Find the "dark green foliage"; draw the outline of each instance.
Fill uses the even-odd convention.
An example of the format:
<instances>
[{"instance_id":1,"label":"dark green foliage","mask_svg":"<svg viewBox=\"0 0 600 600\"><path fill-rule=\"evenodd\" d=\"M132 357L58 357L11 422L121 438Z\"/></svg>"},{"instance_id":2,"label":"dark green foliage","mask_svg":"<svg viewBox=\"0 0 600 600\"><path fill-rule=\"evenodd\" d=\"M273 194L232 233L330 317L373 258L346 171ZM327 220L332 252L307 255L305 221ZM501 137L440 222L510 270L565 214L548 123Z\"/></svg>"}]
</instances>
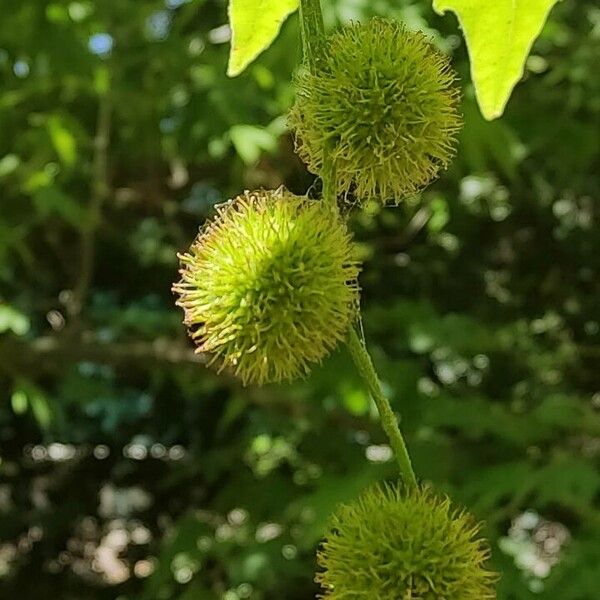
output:
<instances>
[{"instance_id":1,"label":"dark green foliage","mask_svg":"<svg viewBox=\"0 0 600 600\"><path fill-rule=\"evenodd\" d=\"M176 253L186 250L214 205L247 189L285 185L299 195L312 185L278 119L292 103L291 74L298 60L297 19L287 22L281 38L238 80L225 77L227 45L214 43L226 18L224 1L193 1L168 9L163 1L81 2L6 0L0 6L0 467L0 597L34 600L207 600L248 596L253 600L307 600L316 596L314 553L334 506L357 496L371 482L395 476L395 463L385 460L384 438L346 354L335 354L307 379L290 386L242 389L237 381L218 377L197 362L169 290L178 270ZM354 222L366 268L361 280L365 326L376 364L402 421L417 472L485 523L495 570L500 572L500 600L595 600L598 586L600 389L599 356L600 237L598 233L600 96L597 2L564 0L558 4L502 120L487 124L479 115L469 85L463 84L464 127L453 167L415 203L384 211L370 205ZM449 52L463 82L469 81L465 47L458 44L455 19L435 17L428 2L338 1L328 13L330 20L392 15L428 32ZM126 538L113 579L91 566L97 547L121 543ZM88 53L89 36L104 31L115 37L111 55L103 57ZM109 121L110 139L106 152L94 141ZM534 556L529 566L515 559Z\"/></svg>"}]
</instances>

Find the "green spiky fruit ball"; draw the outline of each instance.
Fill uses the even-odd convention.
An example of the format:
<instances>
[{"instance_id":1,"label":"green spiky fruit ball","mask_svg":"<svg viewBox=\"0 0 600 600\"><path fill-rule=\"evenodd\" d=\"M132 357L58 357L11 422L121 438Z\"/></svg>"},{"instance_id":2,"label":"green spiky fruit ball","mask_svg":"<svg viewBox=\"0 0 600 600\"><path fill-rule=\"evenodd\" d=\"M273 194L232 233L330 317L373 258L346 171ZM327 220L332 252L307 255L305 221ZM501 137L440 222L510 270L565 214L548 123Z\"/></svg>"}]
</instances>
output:
<instances>
[{"instance_id":1,"label":"green spiky fruit ball","mask_svg":"<svg viewBox=\"0 0 600 600\"><path fill-rule=\"evenodd\" d=\"M358 296L357 278L359 269L354 246L346 226L335 210L321 203L280 190L247 192L219 208L216 218L203 229L188 251L181 256L181 280L172 287L179 297L177 304L184 309L184 321L199 351L205 353L220 371L226 367L246 384L260 384L293 379L307 374L313 364L322 360L344 337L357 314Z\"/></svg>"},{"instance_id":2,"label":"green spiky fruit ball","mask_svg":"<svg viewBox=\"0 0 600 600\"><path fill-rule=\"evenodd\" d=\"M356 500L338 508L332 519L330 531L318 554L318 562L322 570L316 577L323 590L323 597L332 600L485 600L496 598L494 590L495 575L485 567L489 551L478 536L478 527L469 515L453 508L447 498L437 496L427 488L404 489L397 486L375 485Z\"/></svg>"},{"instance_id":3,"label":"green spiky fruit ball","mask_svg":"<svg viewBox=\"0 0 600 600\"><path fill-rule=\"evenodd\" d=\"M375 18L363 24L355 23L346 26L321 41L317 70L301 69L296 78L297 97L289 117L290 126L295 133L297 151L312 173L322 175L324 152L329 152L335 166L338 193L344 196L353 195L360 201L376 199L384 203L396 203L426 186L449 164L455 149L455 136L460 127L461 120L458 109L459 93L448 59L431 44L423 33L410 31L397 21Z\"/></svg>"}]
</instances>

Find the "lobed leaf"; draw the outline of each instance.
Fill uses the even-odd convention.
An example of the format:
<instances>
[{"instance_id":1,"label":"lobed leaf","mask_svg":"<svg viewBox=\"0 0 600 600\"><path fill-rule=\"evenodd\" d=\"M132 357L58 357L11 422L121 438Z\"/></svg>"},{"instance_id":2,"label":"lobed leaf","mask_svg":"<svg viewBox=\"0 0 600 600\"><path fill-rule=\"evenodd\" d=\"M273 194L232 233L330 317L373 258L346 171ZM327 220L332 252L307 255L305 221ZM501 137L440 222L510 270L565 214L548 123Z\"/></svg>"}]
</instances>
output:
<instances>
[{"instance_id":1,"label":"lobed leaf","mask_svg":"<svg viewBox=\"0 0 600 600\"><path fill-rule=\"evenodd\" d=\"M230 54L227 74L231 77L239 75L261 53L268 48L277 36L282 24L289 15L297 9L299 0L230 0L229 7L229 19L232 32Z\"/></svg>"},{"instance_id":2,"label":"lobed leaf","mask_svg":"<svg viewBox=\"0 0 600 600\"><path fill-rule=\"evenodd\" d=\"M449 10L456 14L467 42L471 65L471 73L482 115L489 121L502 115L512 91L522 76L526 59L536 38L540 33L550 11L559 0L497 0L493 3L486 0L433 0L433 7L440 15Z\"/></svg>"}]
</instances>

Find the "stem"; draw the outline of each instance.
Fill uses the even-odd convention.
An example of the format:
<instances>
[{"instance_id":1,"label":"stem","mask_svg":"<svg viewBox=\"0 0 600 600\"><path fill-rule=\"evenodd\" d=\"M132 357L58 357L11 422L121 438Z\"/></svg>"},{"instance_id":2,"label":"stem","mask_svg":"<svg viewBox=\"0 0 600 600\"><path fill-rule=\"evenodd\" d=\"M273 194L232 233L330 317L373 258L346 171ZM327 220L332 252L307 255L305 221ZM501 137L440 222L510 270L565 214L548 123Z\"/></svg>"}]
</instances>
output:
<instances>
[{"instance_id":1,"label":"stem","mask_svg":"<svg viewBox=\"0 0 600 600\"><path fill-rule=\"evenodd\" d=\"M355 329L352 327L346 343L359 373L366 384L379 412L381 424L389 440L402 474L407 484L415 487L417 483L408 452L395 415L385 395L369 354L364 344L358 336ZM304 55L305 60L309 69L314 73L318 68L318 47L319 40L324 34L324 28L320 0L300 0L301 29ZM324 150L322 175L323 185L323 201L337 211L337 178L335 162L332 157L331 149L327 143Z\"/></svg>"},{"instance_id":2,"label":"stem","mask_svg":"<svg viewBox=\"0 0 600 600\"><path fill-rule=\"evenodd\" d=\"M300 7L301 29L304 55L307 66L313 73L318 69L318 42L324 35L324 25L320 0L300 0ZM326 143L323 153L323 171L322 175L323 187L323 199L326 204L337 209L337 192L335 163L332 157L331 148Z\"/></svg>"},{"instance_id":3,"label":"stem","mask_svg":"<svg viewBox=\"0 0 600 600\"><path fill-rule=\"evenodd\" d=\"M304 55L309 68L312 72L316 69L317 61L317 53L316 46L319 39L324 35L324 27L320 0L300 0L300 9L301 27Z\"/></svg>"},{"instance_id":4,"label":"stem","mask_svg":"<svg viewBox=\"0 0 600 600\"><path fill-rule=\"evenodd\" d=\"M403 436L399 428L398 421L383 390L371 358L365 345L359 337L354 327L351 328L347 341L347 346L357 369L364 381L375 403L379 413L382 427L387 435L404 479L406 483L412 486L416 486L417 482Z\"/></svg>"},{"instance_id":5,"label":"stem","mask_svg":"<svg viewBox=\"0 0 600 600\"><path fill-rule=\"evenodd\" d=\"M93 156L92 169L91 197L88 212L88 222L82 230L80 253L80 270L79 277L74 289L70 312L75 316L79 315L84 305L91 286L94 268L96 232L100 224L102 207L110 192L108 180L108 149L110 136L112 104L109 92L106 91L100 95L95 135L93 143L94 152Z\"/></svg>"}]
</instances>

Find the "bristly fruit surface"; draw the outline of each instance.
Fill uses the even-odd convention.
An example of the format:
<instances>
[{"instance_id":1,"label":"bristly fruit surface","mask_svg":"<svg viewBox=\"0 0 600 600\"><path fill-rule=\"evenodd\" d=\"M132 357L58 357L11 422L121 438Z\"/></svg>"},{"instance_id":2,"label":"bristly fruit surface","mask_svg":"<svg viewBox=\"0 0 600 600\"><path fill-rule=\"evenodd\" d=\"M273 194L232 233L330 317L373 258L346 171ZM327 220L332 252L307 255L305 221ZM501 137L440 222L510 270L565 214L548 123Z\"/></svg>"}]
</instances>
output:
<instances>
[{"instance_id":1,"label":"bristly fruit surface","mask_svg":"<svg viewBox=\"0 0 600 600\"><path fill-rule=\"evenodd\" d=\"M468 514L452 507L448 499L436 495L427 488L404 489L397 486L374 485L356 500L339 507L332 518L330 530L318 554L318 563L323 570L315 576L324 591L322 597L333 600L490 600L496 597L493 586L497 576L485 567L489 551L479 537L479 528Z\"/></svg>"},{"instance_id":2,"label":"bristly fruit surface","mask_svg":"<svg viewBox=\"0 0 600 600\"><path fill-rule=\"evenodd\" d=\"M431 44L423 33L410 31L397 21L375 18L363 24L349 24L322 40L319 53L318 68L313 72L303 67L296 77L296 100L289 117L290 126L295 133L297 151L312 173L322 175L324 152L329 152L335 166L338 193L344 196L351 194L361 201L376 199L384 203L397 203L426 186L448 165L454 153L461 118L458 111L459 95L455 76L446 57Z\"/></svg>"},{"instance_id":3,"label":"bristly fruit surface","mask_svg":"<svg viewBox=\"0 0 600 600\"><path fill-rule=\"evenodd\" d=\"M206 353L219 370L227 367L246 384L259 384L289 380L306 375L312 365L322 360L344 337L357 315L359 269L353 242L345 224L334 209L321 203L280 190L247 192L219 208L216 218L203 229L188 251L181 256L181 280L172 288L179 296L177 304L184 309L186 325L200 352Z\"/></svg>"}]
</instances>

